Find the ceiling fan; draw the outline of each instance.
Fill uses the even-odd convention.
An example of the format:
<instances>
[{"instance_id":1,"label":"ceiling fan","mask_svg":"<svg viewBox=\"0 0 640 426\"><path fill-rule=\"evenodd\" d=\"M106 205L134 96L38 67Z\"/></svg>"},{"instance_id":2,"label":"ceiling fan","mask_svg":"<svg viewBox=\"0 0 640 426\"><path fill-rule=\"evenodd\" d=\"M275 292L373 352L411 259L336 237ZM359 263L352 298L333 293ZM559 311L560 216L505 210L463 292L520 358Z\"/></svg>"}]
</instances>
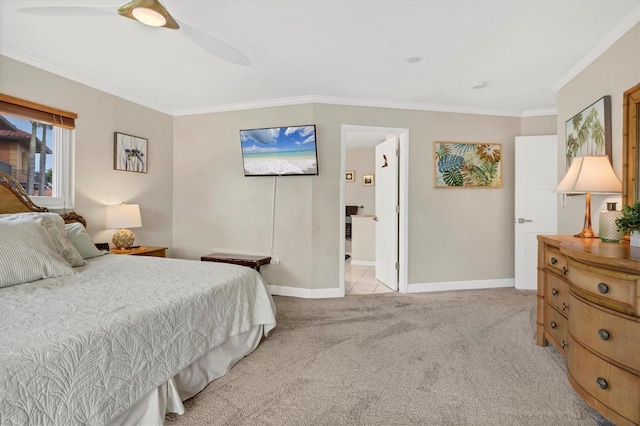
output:
<instances>
[{"instance_id":1,"label":"ceiling fan","mask_svg":"<svg viewBox=\"0 0 640 426\"><path fill-rule=\"evenodd\" d=\"M230 63L246 66L251 64L250 60L242 53L234 47L215 37L197 29L175 20L158 0L134 0L117 9L120 15L140 22L147 25L182 31L192 42L207 52ZM47 6L39 7L29 7L19 8L18 11L23 13L41 16L98 16L111 15L111 13L97 7L86 6Z\"/></svg>"}]
</instances>

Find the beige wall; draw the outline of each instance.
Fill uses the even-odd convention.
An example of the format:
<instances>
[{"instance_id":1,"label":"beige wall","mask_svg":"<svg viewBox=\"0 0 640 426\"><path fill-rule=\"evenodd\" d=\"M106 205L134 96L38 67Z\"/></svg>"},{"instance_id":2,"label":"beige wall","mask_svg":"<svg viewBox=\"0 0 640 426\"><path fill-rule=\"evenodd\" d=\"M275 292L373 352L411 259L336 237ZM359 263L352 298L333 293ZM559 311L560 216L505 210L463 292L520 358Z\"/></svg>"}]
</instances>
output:
<instances>
[{"instance_id":1,"label":"beige wall","mask_svg":"<svg viewBox=\"0 0 640 426\"><path fill-rule=\"evenodd\" d=\"M618 177L622 178L622 112L623 92L640 82L640 24L636 24L633 28L558 92L558 109L557 130L559 138L558 176L563 177L566 171L565 163L566 139L564 126L567 120L603 96L611 95L612 155L612 165ZM559 202L558 223L558 233L563 234L572 234L581 231L584 214L584 196L566 197L566 208ZM611 195L592 195L592 215L594 231L598 229L598 212L606 208L606 201L620 201L622 197Z\"/></svg>"},{"instance_id":2,"label":"beige wall","mask_svg":"<svg viewBox=\"0 0 640 426\"><path fill-rule=\"evenodd\" d=\"M268 284L306 289L337 288L339 282L340 248L340 186L344 178L341 168L341 125L346 124L409 129L409 283L422 283L513 278L513 224L514 138L524 131L531 134L549 134L548 119L503 117L377 108L313 104L205 114L174 118L9 59L0 56L0 92L78 113L76 158L77 210L88 218L90 231L96 241L108 240L112 232L103 230L105 205L122 201L141 203L144 227L136 230L139 243L170 246L172 256L193 259L218 250L260 254L272 252L280 257L281 264L262 268ZM238 129L316 123L318 138L319 176L269 178L263 177L245 178L243 172ZM499 189L433 189L433 141L491 142L503 144L503 187ZM113 170L113 131L149 138L149 174L137 174Z\"/></svg>"},{"instance_id":3,"label":"beige wall","mask_svg":"<svg viewBox=\"0 0 640 426\"><path fill-rule=\"evenodd\" d=\"M522 118L520 136L528 136L551 135L556 134L557 130L557 115L547 115L541 116L526 117Z\"/></svg>"},{"instance_id":4,"label":"beige wall","mask_svg":"<svg viewBox=\"0 0 640 426\"><path fill-rule=\"evenodd\" d=\"M345 204L350 205L365 206L358 209L357 215L375 215L375 186L363 186L362 176L368 174L375 174L375 147L366 147L364 148L352 148L346 150L345 161L345 170L355 170L355 182L345 182Z\"/></svg>"},{"instance_id":5,"label":"beige wall","mask_svg":"<svg viewBox=\"0 0 640 426\"><path fill-rule=\"evenodd\" d=\"M514 276L513 261L513 212L514 206L513 185L514 137L519 135L521 122L519 118L402 110L324 105L315 105L316 121L324 124L329 140L339 141L341 124L363 125L409 129L409 250L409 263L408 280L409 284L454 281L510 278ZM495 142L503 144L503 189L433 189L433 141L478 142ZM337 240L327 246L335 246L335 253L331 255L337 257Z\"/></svg>"},{"instance_id":6,"label":"beige wall","mask_svg":"<svg viewBox=\"0 0 640 426\"><path fill-rule=\"evenodd\" d=\"M263 268L268 284L313 289L336 288L339 281L339 227L340 213L339 186L343 178L340 166L342 124L406 128L410 129L409 240L409 283L417 283L504 278L513 278L513 221L514 137L520 134L521 119L517 118L314 104L306 105L176 117L174 127L174 251L179 257L195 258L216 250L240 251L246 253L269 253L271 246L272 205L274 178L244 178L242 168L238 129L293 124L315 123L318 131L319 177L278 178L275 211L274 253L280 257L281 264ZM503 144L503 189L466 189L450 190L433 188L433 142L438 140L468 142L497 142Z\"/></svg>"},{"instance_id":7,"label":"beige wall","mask_svg":"<svg viewBox=\"0 0 640 426\"><path fill-rule=\"evenodd\" d=\"M75 169L76 185L76 210L87 218L89 231L96 242L110 242L113 231L104 231L105 205L123 202L140 203L143 227L134 230L138 244L172 246L172 207L173 163L172 159L173 121L172 117L28 65L0 55L0 92L34 102L77 113L76 130L76 165ZM114 131L127 133L148 139L148 173L144 174L113 170Z\"/></svg>"},{"instance_id":8,"label":"beige wall","mask_svg":"<svg viewBox=\"0 0 640 426\"><path fill-rule=\"evenodd\" d=\"M319 176L273 177L244 177L239 130L275 126L313 124L312 105L295 106L175 117L174 128L174 252L179 257L198 259L203 255L217 251L227 251L254 254L270 254L273 234L273 254L280 257L281 265L271 265L262 269L263 274L270 284L307 288L311 288L313 191L315 182L327 180L331 174L329 152L325 149L322 129L318 129ZM275 187L275 209L273 204Z\"/></svg>"}]
</instances>

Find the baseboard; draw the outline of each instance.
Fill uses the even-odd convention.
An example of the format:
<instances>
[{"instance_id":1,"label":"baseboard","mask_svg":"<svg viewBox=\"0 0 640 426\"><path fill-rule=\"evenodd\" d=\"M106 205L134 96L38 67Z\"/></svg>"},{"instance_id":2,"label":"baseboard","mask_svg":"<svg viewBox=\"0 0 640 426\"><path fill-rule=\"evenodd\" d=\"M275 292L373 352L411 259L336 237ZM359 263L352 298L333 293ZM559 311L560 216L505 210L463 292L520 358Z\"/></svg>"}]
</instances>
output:
<instances>
[{"instance_id":1,"label":"baseboard","mask_svg":"<svg viewBox=\"0 0 640 426\"><path fill-rule=\"evenodd\" d=\"M351 263L351 265L359 265L370 266L374 266L376 265L375 261L371 261L353 260L352 258Z\"/></svg>"},{"instance_id":2,"label":"baseboard","mask_svg":"<svg viewBox=\"0 0 640 426\"><path fill-rule=\"evenodd\" d=\"M515 287L515 279L498 279L494 280L481 280L429 283L408 284L408 293L431 292L441 291L462 290L482 289L493 288L504 288ZM338 288L316 289L309 289L293 287L272 285L267 285L271 295L304 298L308 299L329 298L339 298L344 297L344 293Z\"/></svg>"},{"instance_id":3,"label":"baseboard","mask_svg":"<svg viewBox=\"0 0 640 426\"><path fill-rule=\"evenodd\" d=\"M441 291L458 290L483 289L490 288L498 288L515 287L515 278L510 279L481 280L463 281L442 282L430 283L424 283L408 284L408 293L429 292Z\"/></svg>"},{"instance_id":4,"label":"baseboard","mask_svg":"<svg viewBox=\"0 0 640 426\"><path fill-rule=\"evenodd\" d=\"M338 288L316 289L308 289L292 287L271 285L266 285L272 295L294 297L311 299L322 298L339 298L344 297L344 293Z\"/></svg>"}]
</instances>

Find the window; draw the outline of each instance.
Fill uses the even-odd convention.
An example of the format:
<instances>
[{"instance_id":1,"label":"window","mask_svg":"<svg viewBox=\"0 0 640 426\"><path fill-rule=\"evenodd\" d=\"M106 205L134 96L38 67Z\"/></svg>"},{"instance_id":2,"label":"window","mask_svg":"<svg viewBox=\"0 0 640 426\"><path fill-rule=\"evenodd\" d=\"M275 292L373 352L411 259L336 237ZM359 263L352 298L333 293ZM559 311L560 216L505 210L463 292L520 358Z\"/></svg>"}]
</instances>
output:
<instances>
[{"instance_id":1,"label":"window","mask_svg":"<svg viewBox=\"0 0 640 426\"><path fill-rule=\"evenodd\" d=\"M53 209L74 208L74 132L76 115L27 101L0 94L0 171L12 176L20 183L35 204Z\"/></svg>"}]
</instances>

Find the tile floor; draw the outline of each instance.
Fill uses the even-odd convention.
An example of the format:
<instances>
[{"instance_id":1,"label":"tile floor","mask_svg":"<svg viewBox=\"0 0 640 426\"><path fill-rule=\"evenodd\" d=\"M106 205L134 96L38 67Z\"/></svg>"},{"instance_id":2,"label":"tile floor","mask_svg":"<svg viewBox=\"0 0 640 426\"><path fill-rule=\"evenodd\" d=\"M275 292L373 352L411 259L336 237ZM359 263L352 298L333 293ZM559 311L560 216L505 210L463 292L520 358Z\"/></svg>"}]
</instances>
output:
<instances>
[{"instance_id":1,"label":"tile floor","mask_svg":"<svg viewBox=\"0 0 640 426\"><path fill-rule=\"evenodd\" d=\"M351 265L351 260L347 259L345 263L345 289L346 295L356 295L373 294L394 292L382 283L376 280L375 275L375 266L357 265Z\"/></svg>"}]
</instances>

